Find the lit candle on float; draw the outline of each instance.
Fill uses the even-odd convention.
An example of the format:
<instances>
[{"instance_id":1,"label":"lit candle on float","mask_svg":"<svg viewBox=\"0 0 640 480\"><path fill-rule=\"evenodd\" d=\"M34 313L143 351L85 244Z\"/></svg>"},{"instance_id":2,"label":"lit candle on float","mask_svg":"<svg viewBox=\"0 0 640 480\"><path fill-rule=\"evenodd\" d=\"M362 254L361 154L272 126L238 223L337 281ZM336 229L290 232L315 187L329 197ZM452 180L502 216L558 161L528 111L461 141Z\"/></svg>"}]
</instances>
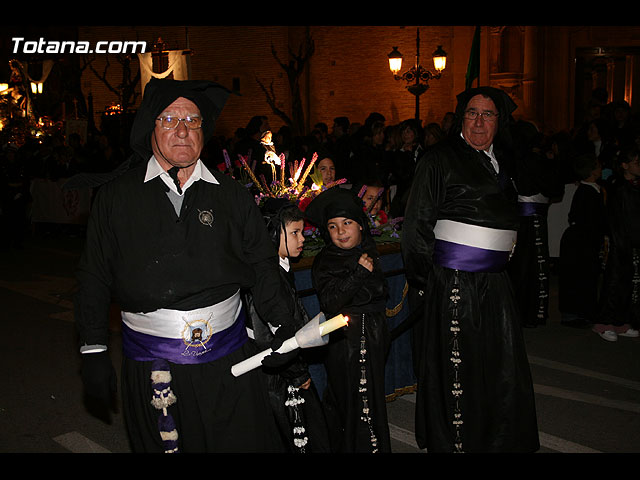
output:
<instances>
[{"instance_id":1,"label":"lit candle on float","mask_svg":"<svg viewBox=\"0 0 640 480\"><path fill-rule=\"evenodd\" d=\"M324 319L324 315L321 311L292 337L286 340L276 352L279 353L287 353L292 351L297 348L308 348L325 345L328 341L328 334L340 328L347 326L349 318L340 314L320 324L320 319ZM240 362L232 367L231 372L236 377L256 368L261 365L264 358L273 352L273 349L267 349L259 353Z\"/></svg>"}]
</instances>

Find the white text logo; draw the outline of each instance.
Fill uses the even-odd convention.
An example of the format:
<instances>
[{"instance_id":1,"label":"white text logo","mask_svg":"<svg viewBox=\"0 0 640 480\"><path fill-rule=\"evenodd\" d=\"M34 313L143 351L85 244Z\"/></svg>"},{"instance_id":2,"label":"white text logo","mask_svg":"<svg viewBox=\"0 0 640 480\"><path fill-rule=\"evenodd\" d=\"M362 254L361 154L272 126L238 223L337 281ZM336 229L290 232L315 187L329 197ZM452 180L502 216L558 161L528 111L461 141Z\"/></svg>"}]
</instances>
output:
<instances>
[{"instance_id":1,"label":"white text logo","mask_svg":"<svg viewBox=\"0 0 640 480\"><path fill-rule=\"evenodd\" d=\"M146 42L142 41L98 41L94 48L89 41L47 41L40 37L38 41L32 40L26 40L22 37L13 37L13 53L33 54L35 53L44 54L79 53L79 54L100 53L114 54L123 53L145 53L146 49Z\"/></svg>"}]
</instances>

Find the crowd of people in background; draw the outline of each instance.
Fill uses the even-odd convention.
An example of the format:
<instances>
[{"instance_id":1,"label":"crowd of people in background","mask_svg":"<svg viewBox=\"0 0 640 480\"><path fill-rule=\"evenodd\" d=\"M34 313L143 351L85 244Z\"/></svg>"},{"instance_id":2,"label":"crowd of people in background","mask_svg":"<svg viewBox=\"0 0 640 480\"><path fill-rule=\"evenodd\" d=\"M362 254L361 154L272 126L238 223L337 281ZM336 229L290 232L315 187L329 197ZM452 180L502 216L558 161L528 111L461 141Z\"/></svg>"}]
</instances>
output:
<instances>
[{"instance_id":1,"label":"crowd of people in background","mask_svg":"<svg viewBox=\"0 0 640 480\"><path fill-rule=\"evenodd\" d=\"M325 184L342 178L356 189L365 184L384 189L384 211L391 218L402 217L416 166L426 152L449 135L454 117L454 112L447 112L442 118L419 121L411 119L392 124L381 113L373 112L358 119L339 116L328 123L318 121L307 135L295 135L287 124L272 132L275 151L289 162L303 159L310 160L314 153L318 155L316 166L321 173ZM589 277L592 289L605 278L613 278L613 274L604 275L605 256L611 229L608 218L618 218L617 211L613 216L608 207L614 205L613 194L622 185L638 182L637 178L629 180L629 158L633 159L640 147L640 118L625 101L607 102L607 92L595 90L584 110L584 119L572 129L554 132L540 131L533 123L520 121L514 124L527 126L527 148L544 158L558 184L563 185L591 182L602 190L601 217L596 218L592 208L580 221L592 222L589 235L595 236L590 263L597 263ZM64 137L61 133L37 139L29 137L19 146L14 143L2 145L0 153L0 221L2 225L2 244L3 248L20 246L31 226L29 219L30 181L36 177L57 181L81 172L110 172L130 155L128 141L97 131L89 133L85 143L77 133ZM228 153L232 161L241 155L256 159L264 158L264 146L260 141L262 133L271 129L268 116L255 116L243 127L237 128L232 137L214 136L202 151L202 161L213 170L224 164L224 152ZM597 323L592 314L598 309L590 308L590 313L563 311L563 324L574 326ZM593 155L599 170L591 181L577 164L584 163L584 155ZM602 329L599 325L599 333L606 339L616 339L610 328ZM551 258L555 273L562 273L561 258ZM568 221L575 223L579 205L575 205ZM258 161L254 164L258 170L269 167ZM570 261L585 265L587 261L579 258ZM550 200L556 202L563 200L561 196Z\"/></svg>"},{"instance_id":2,"label":"crowd of people in background","mask_svg":"<svg viewBox=\"0 0 640 480\"><path fill-rule=\"evenodd\" d=\"M344 178L352 185L374 180L382 182L385 187L396 186L396 205L391 206L393 216L402 216L402 199L410 185L416 164L425 152L446 137L452 125L453 112L447 112L439 121L435 119L424 122L409 119L391 125L381 113L372 112L362 122L343 116L334 118L331 126L324 122L318 122L308 134L294 136L290 127L285 125L273 132L273 141L277 155L284 154L287 160L310 159L314 152L319 154L318 163L325 158L331 158L337 179ZM21 146L11 143L4 144L0 153L3 191L17 179L46 178L54 180L69 177L79 172L108 172L117 167L130 153L127 141L97 131L89 133L85 143L77 133L66 137L61 133L37 139L29 136ZM640 118L633 114L628 104L623 101L609 103L595 93L587 106L584 121L572 129L555 132L537 131L532 145L539 153L554 159L563 183L580 181L572 166L573 158L582 153L595 152L603 167L601 183L610 185L615 178L615 161L621 148L627 145L640 145ZM259 139L263 132L271 129L267 116L255 116L250 119L246 126L238 128L231 137L216 136L204 148L202 161L214 169L224 161L222 150L227 150L233 160L238 154L246 155L251 150L255 159L265 150Z\"/></svg>"}]
</instances>

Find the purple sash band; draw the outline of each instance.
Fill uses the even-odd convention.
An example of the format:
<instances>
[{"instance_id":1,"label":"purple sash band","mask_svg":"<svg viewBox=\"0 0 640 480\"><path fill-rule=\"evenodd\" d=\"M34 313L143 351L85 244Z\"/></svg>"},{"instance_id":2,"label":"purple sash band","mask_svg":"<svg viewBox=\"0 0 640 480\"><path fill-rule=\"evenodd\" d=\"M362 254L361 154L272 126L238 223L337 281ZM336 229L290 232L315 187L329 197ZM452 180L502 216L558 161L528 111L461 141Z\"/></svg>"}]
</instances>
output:
<instances>
[{"instance_id":1,"label":"purple sash band","mask_svg":"<svg viewBox=\"0 0 640 480\"><path fill-rule=\"evenodd\" d=\"M193 364L206 363L223 357L241 347L248 339L245 324L244 310L242 309L235 322L231 327L212 335L205 341L195 339L187 342L182 338L164 338L134 331L122 322L122 338L124 354L129 358L138 361L151 361L157 359L164 359L173 363L182 364Z\"/></svg>"},{"instance_id":2,"label":"purple sash band","mask_svg":"<svg viewBox=\"0 0 640 480\"><path fill-rule=\"evenodd\" d=\"M518 202L518 212L519 216L545 215L548 213L549 203L526 202Z\"/></svg>"},{"instance_id":3,"label":"purple sash band","mask_svg":"<svg viewBox=\"0 0 640 480\"><path fill-rule=\"evenodd\" d=\"M436 239L435 241L433 259L435 263L443 267L469 272L485 272L494 273L503 271L510 257L510 251L500 251L484 249Z\"/></svg>"}]
</instances>

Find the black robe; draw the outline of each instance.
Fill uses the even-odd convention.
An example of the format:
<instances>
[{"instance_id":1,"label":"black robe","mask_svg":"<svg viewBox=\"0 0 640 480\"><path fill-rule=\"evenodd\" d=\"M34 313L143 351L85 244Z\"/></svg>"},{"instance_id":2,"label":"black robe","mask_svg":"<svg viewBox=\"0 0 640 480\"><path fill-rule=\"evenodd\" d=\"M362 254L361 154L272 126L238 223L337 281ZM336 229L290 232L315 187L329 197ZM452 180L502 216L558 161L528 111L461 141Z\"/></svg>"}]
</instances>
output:
<instances>
[{"instance_id":1,"label":"black robe","mask_svg":"<svg viewBox=\"0 0 640 480\"><path fill-rule=\"evenodd\" d=\"M506 172L510 165L496 148L501 174L497 176L485 153L470 148L461 137L457 136L429 151L418 165L406 210L402 234L403 259L408 281L413 289L424 292L423 319L414 328L414 354L418 386L416 404L416 438L419 446L431 452L531 452L539 449L539 444L533 388L517 306L511 282L506 271L494 273L473 273L445 268L434 263L434 227L437 220L444 219L496 229L516 230L518 226L514 188Z\"/></svg>"},{"instance_id":2,"label":"black robe","mask_svg":"<svg viewBox=\"0 0 640 480\"><path fill-rule=\"evenodd\" d=\"M387 421L384 373L389 344L389 335L386 316L386 301L388 289L380 264L374 241L366 234L362 245L349 250L344 250L332 244L325 246L314 259L312 270L312 281L318 297L321 310L328 320L339 313L349 317L348 326L331 333L325 360L327 383L323 399L333 451L339 453L367 453L375 451L370 436L375 434L377 451L390 452L390 435ZM374 271L370 272L357 262L364 251L374 258ZM363 421L363 398L362 387L366 387L367 404L369 411L370 423ZM361 362L361 339L365 335L365 361ZM361 384L363 365L365 369L366 385Z\"/></svg>"},{"instance_id":3,"label":"black robe","mask_svg":"<svg viewBox=\"0 0 640 480\"><path fill-rule=\"evenodd\" d=\"M560 246L559 292L559 310L565 315L575 315L579 318L592 323L597 323L597 312L599 292L598 285L603 263L602 253L605 236L607 232L607 220L603 194L591 185L582 183L578 187L573 197L568 217L569 226L562 235Z\"/></svg>"},{"instance_id":4,"label":"black robe","mask_svg":"<svg viewBox=\"0 0 640 480\"><path fill-rule=\"evenodd\" d=\"M290 322L291 314L282 300L277 255L259 210L250 194L237 181L213 171L219 185L199 180L186 190L179 216L167 195L168 188L159 176L145 183L146 163L135 167L101 187L96 196L87 230L86 245L77 270L78 290L75 301L75 317L81 344L108 344L110 304L113 300L122 310L130 312L150 312L159 309L190 310L215 304L229 297L240 289L251 289L259 312L276 326ZM231 366L257 351L246 340L240 348L217 360L204 364L171 366L172 384L179 401L170 407L179 429L181 451L236 452L277 451L282 447L273 441L276 426L268 413L268 400L259 369L235 379L230 373ZM125 351L122 377L124 414L135 451L163 451L158 428L158 413L151 405L150 362L139 362L128 358Z\"/></svg>"},{"instance_id":5,"label":"black robe","mask_svg":"<svg viewBox=\"0 0 640 480\"><path fill-rule=\"evenodd\" d=\"M307 389L299 388L311 378L306 359L310 350L300 349L297 357L278 368L261 367L267 377L267 383L270 400L278 428L288 453L330 453L329 438L324 414L317 391L313 382ZM289 305L290 310L294 312L291 323L297 331L307 324L310 320L305 308L297 294L293 272L280 266L281 286L287 294L283 298ZM251 293L246 291L243 296L248 313L248 326L253 332L253 337L258 349L262 351L269 348L274 337L269 325L256 312ZM305 429L298 433L297 429Z\"/></svg>"},{"instance_id":6,"label":"black robe","mask_svg":"<svg viewBox=\"0 0 640 480\"><path fill-rule=\"evenodd\" d=\"M554 161L550 161L538 153L530 151L519 155L515 168L514 182L520 196L529 197L541 196L546 199L546 203L537 204L535 209L530 208L532 203L519 202L519 223L516 248L508 266L508 271L512 280L522 315L523 326L532 327L545 324L548 318L549 308L549 280L550 270L547 214L549 203L552 199L561 197L564 191L564 185Z\"/></svg>"},{"instance_id":7,"label":"black robe","mask_svg":"<svg viewBox=\"0 0 640 480\"><path fill-rule=\"evenodd\" d=\"M599 323L617 325L629 324L636 329L640 327L640 185L621 178L613 191L609 192L607 205L609 232L609 247L602 288L600 314Z\"/></svg>"}]
</instances>

